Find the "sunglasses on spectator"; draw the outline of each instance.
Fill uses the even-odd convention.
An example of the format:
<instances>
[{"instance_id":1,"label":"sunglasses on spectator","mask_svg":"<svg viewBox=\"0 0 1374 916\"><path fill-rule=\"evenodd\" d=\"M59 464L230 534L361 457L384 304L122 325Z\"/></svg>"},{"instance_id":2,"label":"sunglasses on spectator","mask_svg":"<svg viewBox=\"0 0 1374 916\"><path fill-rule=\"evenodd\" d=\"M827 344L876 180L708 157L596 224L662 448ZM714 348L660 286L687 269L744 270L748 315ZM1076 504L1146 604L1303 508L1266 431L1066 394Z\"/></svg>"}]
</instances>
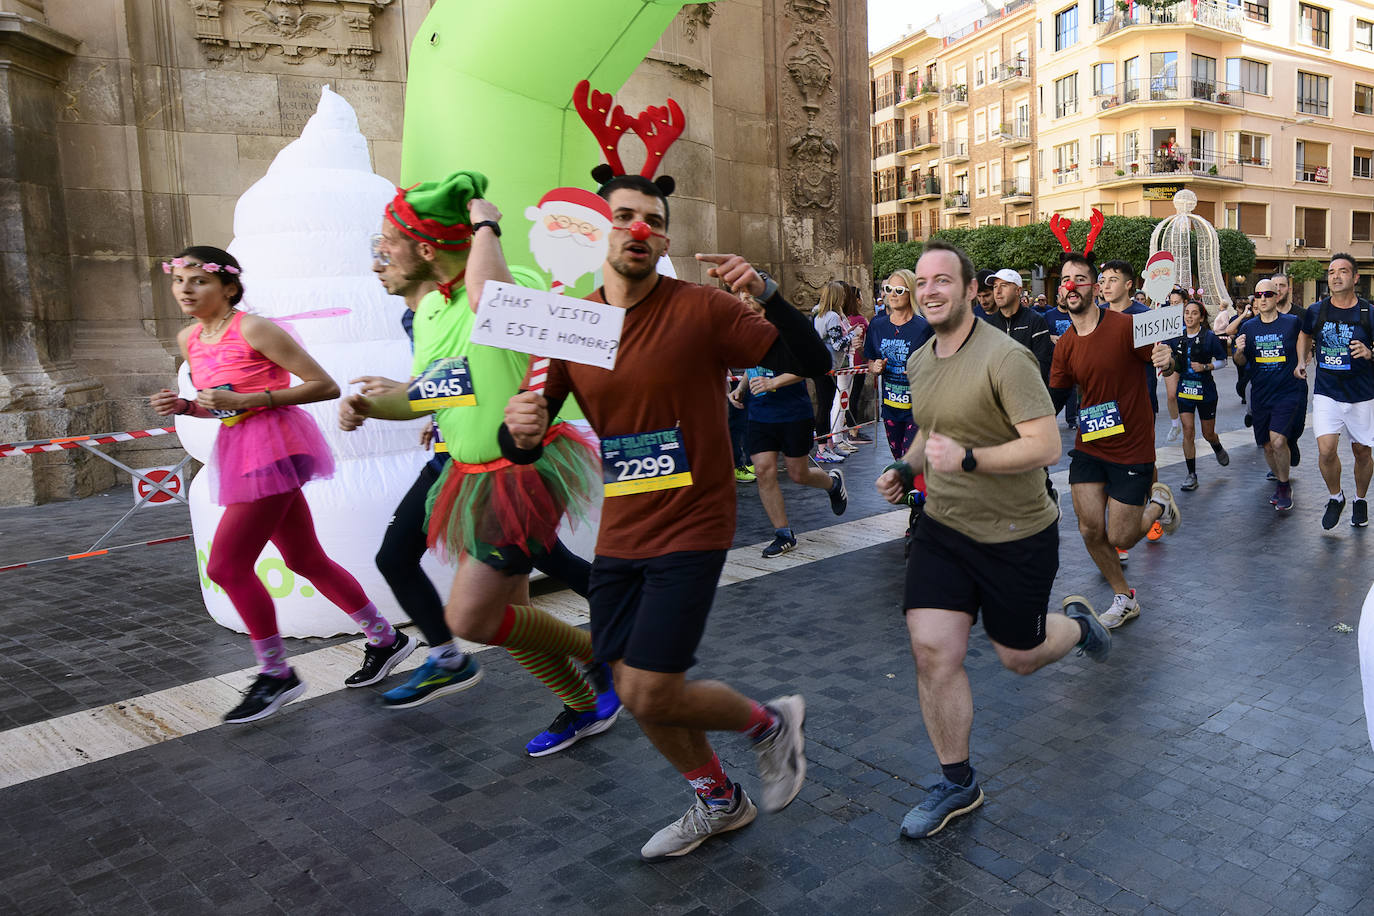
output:
<instances>
[{"instance_id":1,"label":"sunglasses on spectator","mask_svg":"<svg viewBox=\"0 0 1374 916\"><path fill-rule=\"evenodd\" d=\"M1267 298L1276 297L1278 294L1274 291L1257 291L1252 295L1259 298Z\"/></svg>"},{"instance_id":2,"label":"sunglasses on spectator","mask_svg":"<svg viewBox=\"0 0 1374 916\"><path fill-rule=\"evenodd\" d=\"M884 294L888 294L901 295L907 293L907 288L902 286L895 286L883 285L882 290Z\"/></svg>"}]
</instances>

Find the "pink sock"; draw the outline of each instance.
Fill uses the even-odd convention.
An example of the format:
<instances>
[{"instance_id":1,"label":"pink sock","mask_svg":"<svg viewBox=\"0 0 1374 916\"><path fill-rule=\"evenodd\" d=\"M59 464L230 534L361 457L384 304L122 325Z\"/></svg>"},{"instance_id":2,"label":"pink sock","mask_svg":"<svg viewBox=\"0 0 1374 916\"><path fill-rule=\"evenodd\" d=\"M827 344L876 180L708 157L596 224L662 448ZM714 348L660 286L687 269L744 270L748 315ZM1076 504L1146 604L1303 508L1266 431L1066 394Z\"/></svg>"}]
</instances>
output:
<instances>
[{"instance_id":1,"label":"pink sock","mask_svg":"<svg viewBox=\"0 0 1374 916\"><path fill-rule=\"evenodd\" d=\"M290 673L291 669L288 663L284 645L280 634L275 634L267 638L250 640L253 649L261 667L261 672L270 676L280 678L287 677Z\"/></svg>"},{"instance_id":2,"label":"pink sock","mask_svg":"<svg viewBox=\"0 0 1374 916\"><path fill-rule=\"evenodd\" d=\"M751 717L749 723L741 731L747 734L752 739L757 740L761 738L777 724L777 718L764 705L751 701L752 705Z\"/></svg>"},{"instance_id":3,"label":"pink sock","mask_svg":"<svg viewBox=\"0 0 1374 916\"><path fill-rule=\"evenodd\" d=\"M683 774L701 799L710 803L728 803L734 799L734 785L725 773L717 755L713 754L711 759L706 765Z\"/></svg>"},{"instance_id":4,"label":"pink sock","mask_svg":"<svg viewBox=\"0 0 1374 916\"><path fill-rule=\"evenodd\" d=\"M357 611L349 612L349 616L362 627L369 646L382 648L392 645L396 638L396 632L387 620L380 615L374 603L369 602Z\"/></svg>"}]
</instances>

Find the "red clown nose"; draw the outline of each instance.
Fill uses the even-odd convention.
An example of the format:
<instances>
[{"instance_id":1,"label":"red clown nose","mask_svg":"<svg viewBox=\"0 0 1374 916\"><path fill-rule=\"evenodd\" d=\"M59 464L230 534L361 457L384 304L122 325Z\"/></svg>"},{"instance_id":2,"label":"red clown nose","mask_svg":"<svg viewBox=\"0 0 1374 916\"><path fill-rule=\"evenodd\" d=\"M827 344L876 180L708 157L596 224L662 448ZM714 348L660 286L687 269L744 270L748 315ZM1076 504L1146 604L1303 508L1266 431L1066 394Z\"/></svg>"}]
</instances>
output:
<instances>
[{"instance_id":1,"label":"red clown nose","mask_svg":"<svg viewBox=\"0 0 1374 916\"><path fill-rule=\"evenodd\" d=\"M642 221L635 221L627 228L632 238L641 242L645 241L654 233L648 225Z\"/></svg>"}]
</instances>

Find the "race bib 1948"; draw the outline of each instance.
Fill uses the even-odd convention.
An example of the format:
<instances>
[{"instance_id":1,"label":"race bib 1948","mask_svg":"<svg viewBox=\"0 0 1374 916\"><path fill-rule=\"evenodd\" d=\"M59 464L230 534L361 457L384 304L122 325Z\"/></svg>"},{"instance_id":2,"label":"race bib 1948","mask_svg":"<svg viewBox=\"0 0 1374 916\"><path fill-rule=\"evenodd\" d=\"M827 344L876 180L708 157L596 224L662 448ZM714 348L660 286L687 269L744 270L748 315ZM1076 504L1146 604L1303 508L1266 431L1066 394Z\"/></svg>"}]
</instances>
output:
<instances>
[{"instance_id":1,"label":"race bib 1948","mask_svg":"<svg viewBox=\"0 0 1374 916\"><path fill-rule=\"evenodd\" d=\"M461 406L469 406L477 404L466 357L451 357L434 360L408 387L408 396L412 407L425 410Z\"/></svg>"},{"instance_id":2,"label":"race bib 1948","mask_svg":"<svg viewBox=\"0 0 1374 916\"><path fill-rule=\"evenodd\" d=\"M692 479L680 428L674 428L644 433L603 438L601 444L604 491L605 497L611 497L691 486Z\"/></svg>"},{"instance_id":3,"label":"race bib 1948","mask_svg":"<svg viewBox=\"0 0 1374 916\"><path fill-rule=\"evenodd\" d=\"M1079 432L1084 442L1124 433L1125 429L1116 401L1108 401L1080 409L1078 419Z\"/></svg>"},{"instance_id":4,"label":"race bib 1948","mask_svg":"<svg viewBox=\"0 0 1374 916\"><path fill-rule=\"evenodd\" d=\"M884 390L883 404L887 406L900 409L909 409L911 405L911 396L908 384L889 381L885 380L883 384Z\"/></svg>"}]
</instances>

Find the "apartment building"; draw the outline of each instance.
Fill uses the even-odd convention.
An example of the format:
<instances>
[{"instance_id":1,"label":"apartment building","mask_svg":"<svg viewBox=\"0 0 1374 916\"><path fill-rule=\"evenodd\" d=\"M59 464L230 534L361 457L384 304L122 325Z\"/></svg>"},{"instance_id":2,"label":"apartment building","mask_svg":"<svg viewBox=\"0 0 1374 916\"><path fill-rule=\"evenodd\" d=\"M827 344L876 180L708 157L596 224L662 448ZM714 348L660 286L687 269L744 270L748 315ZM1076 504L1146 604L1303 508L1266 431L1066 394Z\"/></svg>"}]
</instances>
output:
<instances>
[{"instance_id":1,"label":"apartment building","mask_svg":"<svg viewBox=\"0 0 1374 916\"><path fill-rule=\"evenodd\" d=\"M946 85L941 94L940 111L946 135L940 149L945 190L942 212L944 227L974 227L992 224L1021 225L1034 221L1033 142L1038 117L1034 104L1034 79L1033 75L1035 8L1032 2L1007 5L998 15L986 17L944 38L937 60Z\"/></svg>"},{"instance_id":2,"label":"apartment building","mask_svg":"<svg viewBox=\"0 0 1374 916\"><path fill-rule=\"evenodd\" d=\"M886 162L888 199L875 205L875 239L922 238L938 227L1043 221L1055 213L1084 219L1094 206L1111 215L1172 215L1172 195L1185 186L1198 194L1198 213L1220 227L1239 228L1255 241L1260 270L1345 249L1374 269L1374 3L1291 0L1201 0L1122 11L1113 0L1024 0L943 38L918 33L875 54L869 63L876 85L881 73L891 73L893 103L885 118L909 132L918 114L939 147L897 144ZM928 73L942 94L904 95ZM883 201L875 158L875 202ZM875 149L882 116L875 108ZM905 196L932 188L940 195Z\"/></svg>"},{"instance_id":3,"label":"apartment building","mask_svg":"<svg viewBox=\"0 0 1374 916\"><path fill-rule=\"evenodd\" d=\"M940 85L935 57L941 46L941 40L920 30L878 53L870 61L872 94L874 241L902 241L925 238L940 225L942 186L939 167L942 131L940 116Z\"/></svg>"},{"instance_id":4,"label":"apartment building","mask_svg":"<svg viewBox=\"0 0 1374 916\"><path fill-rule=\"evenodd\" d=\"M1036 118L1033 71L1035 7L1031 0L1022 0L946 36L937 37L921 30L872 55L870 61L873 101L874 240L879 241L922 239L941 228L995 224L1020 225L1036 219L1033 146Z\"/></svg>"},{"instance_id":5,"label":"apartment building","mask_svg":"<svg viewBox=\"0 0 1374 916\"><path fill-rule=\"evenodd\" d=\"M1218 226L1241 229L1255 241L1260 269L1348 249L1364 262L1374 261L1374 27L1374 6L1349 2L1309 3L1298 0L1246 0L1233 4L1208 0L1122 11L1110 0L1059 3L1040 1L1036 21L1038 135L1035 153L1039 219L1055 213L1082 218L1095 206L1107 214L1166 216L1173 213L1171 198L1179 188L1190 187L1198 196L1197 212Z\"/></svg>"}]
</instances>

